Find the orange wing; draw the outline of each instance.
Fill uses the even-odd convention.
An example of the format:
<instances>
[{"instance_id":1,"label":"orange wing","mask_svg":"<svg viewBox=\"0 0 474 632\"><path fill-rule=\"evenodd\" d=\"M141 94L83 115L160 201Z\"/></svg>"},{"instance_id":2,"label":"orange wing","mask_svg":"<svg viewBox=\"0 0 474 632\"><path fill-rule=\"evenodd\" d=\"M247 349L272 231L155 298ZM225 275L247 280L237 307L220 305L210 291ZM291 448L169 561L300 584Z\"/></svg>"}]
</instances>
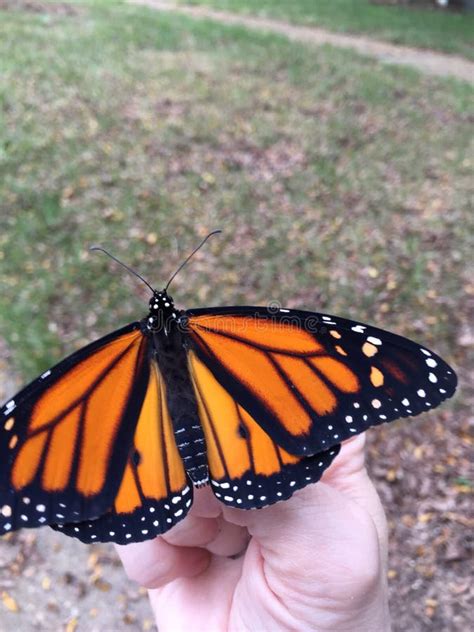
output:
<instances>
[{"instance_id":1,"label":"orange wing","mask_svg":"<svg viewBox=\"0 0 474 632\"><path fill-rule=\"evenodd\" d=\"M128 452L145 394L148 379L147 340L143 335L137 322L78 351L29 385L4 407L0 413L0 474L0 532L23 527L33 527L60 521L75 521L97 517L109 509L113 502L125 467Z\"/></svg>"},{"instance_id":2,"label":"orange wing","mask_svg":"<svg viewBox=\"0 0 474 632\"><path fill-rule=\"evenodd\" d=\"M126 467L112 509L96 520L85 521L78 524L56 524L54 528L80 539L85 542L110 541L123 544L149 539L166 531L186 516L192 503L192 486L186 474L176 443L166 401L166 395L164 382L156 362L152 361L146 393L140 413L133 440L130 444Z\"/></svg>"},{"instance_id":3,"label":"orange wing","mask_svg":"<svg viewBox=\"0 0 474 632\"><path fill-rule=\"evenodd\" d=\"M212 488L217 498L223 503L240 508L259 508L290 497L296 490L319 480L324 470L328 467L339 451L339 445L314 457L302 458L290 454L273 441L246 411L243 407L239 405L219 383L203 362L191 351L189 355L189 368L195 390L200 420L204 430L207 449L207 456Z\"/></svg>"},{"instance_id":4,"label":"orange wing","mask_svg":"<svg viewBox=\"0 0 474 632\"><path fill-rule=\"evenodd\" d=\"M186 311L185 318L191 348L233 400L280 446L296 456L316 454L374 425L409 415L415 415L434 407L454 393L456 382L454 371L437 355L409 340L379 329L337 317L301 311L281 309L273 312L260 307L228 307Z\"/></svg>"}]
</instances>

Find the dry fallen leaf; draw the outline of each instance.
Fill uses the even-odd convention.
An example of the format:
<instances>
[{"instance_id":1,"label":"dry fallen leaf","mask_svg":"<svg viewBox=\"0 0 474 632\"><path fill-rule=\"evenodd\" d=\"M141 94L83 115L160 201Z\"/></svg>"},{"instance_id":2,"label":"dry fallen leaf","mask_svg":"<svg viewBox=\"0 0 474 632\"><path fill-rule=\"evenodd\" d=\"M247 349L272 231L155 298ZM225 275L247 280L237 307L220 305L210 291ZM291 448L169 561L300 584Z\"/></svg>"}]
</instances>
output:
<instances>
[{"instance_id":1,"label":"dry fallen leaf","mask_svg":"<svg viewBox=\"0 0 474 632\"><path fill-rule=\"evenodd\" d=\"M48 590L50 590L51 586L51 580L48 576L44 576L41 582L41 584L42 588L47 591Z\"/></svg>"},{"instance_id":2,"label":"dry fallen leaf","mask_svg":"<svg viewBox=\"0 0 474 632\"><path fill-rule=\"evenodd\" d=\"M78 618L76 617L72 617L74 618L70 619L66 626L65 631L66 632L75 632L76 629L78 624Z\"/></svg>"},{"instance_id":3,"label":"dry fallen leaf","mask_svg":"<svg viewBox=\"0 0 474 632\"><path fill-rule=\"evenodd\" d=\"M153 232L148 234L147 235L145 239L148 245L154 245L157 243L158 239L158 237L156 233Z\"/></svg>"},{"instance_id":4,"label":"dry fallen leaf","mask_svg":"<svg viewBox=\"0 0 474 632\"><path fill-rule=\"evenodd\" d=\"M5 591L3 591L1 595L4 606L10 611L13 612L18 612L19 610L17 603L14 598Z\"/></svg>"}]
</instances>

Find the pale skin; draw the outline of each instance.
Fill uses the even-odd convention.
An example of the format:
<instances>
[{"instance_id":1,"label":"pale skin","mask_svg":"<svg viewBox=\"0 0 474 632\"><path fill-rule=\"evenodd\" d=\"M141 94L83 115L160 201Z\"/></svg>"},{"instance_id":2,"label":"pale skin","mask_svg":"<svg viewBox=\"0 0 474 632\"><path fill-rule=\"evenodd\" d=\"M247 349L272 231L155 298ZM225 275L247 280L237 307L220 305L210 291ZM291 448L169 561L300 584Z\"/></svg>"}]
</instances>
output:
<instances>
[{"instance_id":1,"label":"pale skin","mask_svg":"<svg viewBox=\"0 0 474 632\"><path fill-rule=\"evenodd\" d=\"M387 531L384 513L378 496L365 468L364 451L365 438L361 435L344 443L340 453L319 483L307 486L288 500L263 509L246 511L226 507L217 501L208 487L197 491L189 516L163 536L146 542L117 547L128 576L148 589L158 628L162 632L288 632L313 630L319 632L388 632L390 628L386 583Z\"/></svg>"}]
</instances>

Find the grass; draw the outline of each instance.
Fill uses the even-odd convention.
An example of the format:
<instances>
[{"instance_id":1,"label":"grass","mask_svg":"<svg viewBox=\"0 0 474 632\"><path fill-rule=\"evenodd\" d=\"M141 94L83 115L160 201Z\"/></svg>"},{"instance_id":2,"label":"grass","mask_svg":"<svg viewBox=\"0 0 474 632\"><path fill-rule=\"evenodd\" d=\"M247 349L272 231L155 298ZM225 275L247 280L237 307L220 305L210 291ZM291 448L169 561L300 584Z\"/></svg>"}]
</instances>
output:
<instances>
[{"instance_id":1,"label":"grass","mask_svg":"<svg viewBox=\"0 0 474 632\"><path fill-rule=\"evenodd\" d=\"M266 304L269 300L364 320L417 338L459 364L464 362L463 348L458 345L467 315L467 299L474 291L465 263L472 250L468 230L472 159L469 142L472 117L467 111L473 91L465 84L429 78L328 47L310 51L283 38L123 5L77 5L73 14L0 12L0 285L0 334L11 349L12 361L26 379L85 342L146 314L147 292L106 258L88 251L89 244L101 243L160 287L206 231L219 227L225 230L177 278L171 290L178 305Z\"/></svg>"},{"instance_id":2,"label":"grass","mask_svg":"<svg viewBox=\"0 0 474 632\"><path fill-rule=\"evenodd\" d=\"M204 5L217 9L275 18L298 24L311 25L341 32L372 35L379 39L406 45L443 51L447 53L458 54L474 60L474 15L465 13L461 14L436 10L431 7L414 9L409 7L380 5L370 0L221 0L178 0L181 4L196 5Z\"/></svg>"}]
</instances>

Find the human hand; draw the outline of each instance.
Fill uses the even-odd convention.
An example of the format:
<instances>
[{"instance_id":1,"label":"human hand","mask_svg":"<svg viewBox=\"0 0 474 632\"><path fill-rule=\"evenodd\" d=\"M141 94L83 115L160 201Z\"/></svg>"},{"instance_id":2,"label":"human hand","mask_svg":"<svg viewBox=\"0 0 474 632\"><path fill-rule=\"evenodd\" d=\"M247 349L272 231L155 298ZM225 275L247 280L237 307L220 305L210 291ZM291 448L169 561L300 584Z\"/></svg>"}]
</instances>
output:
<instances>
[{"instance_id":1,"label":"human hand","mask_svg":"<svg viewBox=\"0 0 474 632\"><path fill-rule=\"evenodd\" d=\"M387 532L384 511L364 466L364 436L360 435L344 443L340 453L319 482L295 493L291 499L262 509L248 511L225 507L213 495L209 488L196 490L194 504L187 518L161 537L145 542L116 547L129 577L148 589L159 632L213 632L234 631L265 632L315 630L319 631L386 632L390 629L386 580Z\"/></svg>"}]
</instances>

